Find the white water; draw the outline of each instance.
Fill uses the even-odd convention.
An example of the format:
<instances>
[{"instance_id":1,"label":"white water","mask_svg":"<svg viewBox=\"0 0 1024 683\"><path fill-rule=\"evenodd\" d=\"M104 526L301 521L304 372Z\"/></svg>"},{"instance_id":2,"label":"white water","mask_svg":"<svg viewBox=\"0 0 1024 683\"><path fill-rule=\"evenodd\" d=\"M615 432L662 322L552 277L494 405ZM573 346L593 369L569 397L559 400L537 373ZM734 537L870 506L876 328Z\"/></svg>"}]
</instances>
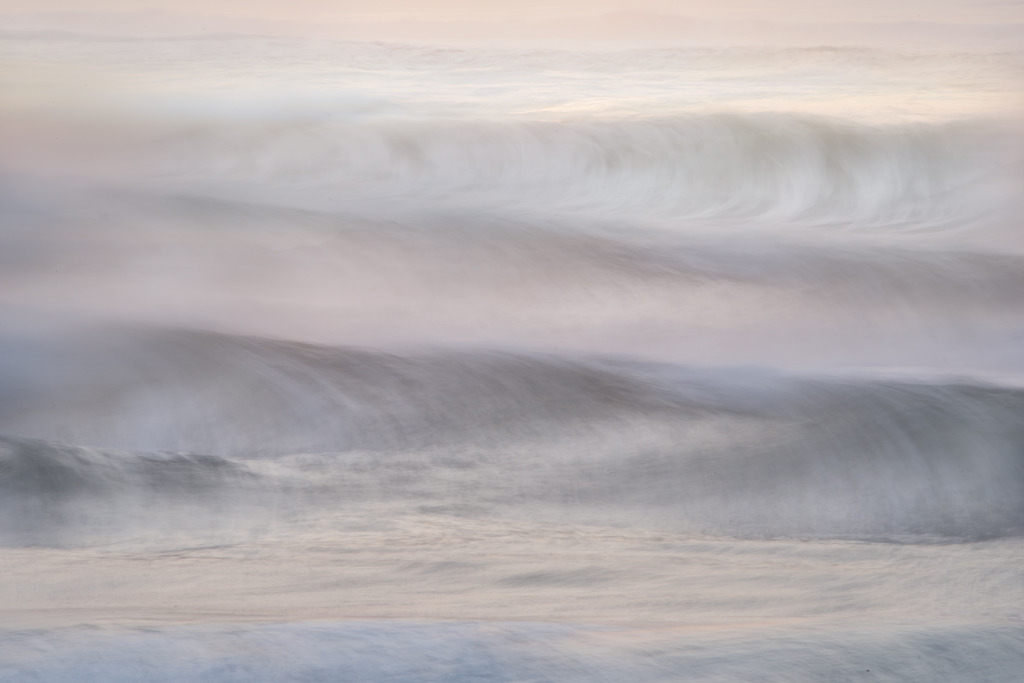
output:
<instances>
[{"instance_id":1,"label":"white water","mask_svg":"<svg viewBox=\"0 0 1024 683\"><path fill-rule=\"evenodd\" d=\"M1024 665L1024 545L1024 244L1021 233L1020 53L856 48L496 48L242 37L141 41L7 36L1 40L0 333L0 678L19 681L482 680L1017 680Z\"/></svg>"}]
</instances>

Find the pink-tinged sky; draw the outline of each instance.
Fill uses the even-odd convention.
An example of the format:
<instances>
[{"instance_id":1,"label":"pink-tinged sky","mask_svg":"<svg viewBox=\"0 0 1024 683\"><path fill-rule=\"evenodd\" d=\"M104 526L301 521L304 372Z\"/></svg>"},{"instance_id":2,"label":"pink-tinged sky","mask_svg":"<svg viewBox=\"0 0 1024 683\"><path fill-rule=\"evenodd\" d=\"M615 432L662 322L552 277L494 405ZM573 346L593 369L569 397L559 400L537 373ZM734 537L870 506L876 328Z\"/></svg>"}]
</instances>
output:
<instances>
[{"instance_id":1,"label":"pink-tinged sky","mask_svg":"<svg viewBox=\"0 0 1024 683\"><path fill-rule=\"evenodd\" d=\"M131 0L0 0L0 32L66 31L96 35L132 36L218 34L222 33L337 38L355 40L459 40L479 41L616 40L697 44L844 45L1005 49L1024 45L1024 0L715 0L373 0Z\"/></svg>"},{"instance_id":2,"label":"pink-tinged sky","mask_svg":"<svg viewBox=\"0 0 1024 683\"><path fill-rule=\"evenodd\" d=\"M296 0L99 0L1 0L0 12L116 12L158 10L240 15L280 20L425 19L546 18L571 15L590 16L622 11L671 13L700 18L755 20L829 22L836 21L894 21L987 22L1020 21L1024 15L1024 0L715 0L486 0Z\"/></svg>"}]
</instances>

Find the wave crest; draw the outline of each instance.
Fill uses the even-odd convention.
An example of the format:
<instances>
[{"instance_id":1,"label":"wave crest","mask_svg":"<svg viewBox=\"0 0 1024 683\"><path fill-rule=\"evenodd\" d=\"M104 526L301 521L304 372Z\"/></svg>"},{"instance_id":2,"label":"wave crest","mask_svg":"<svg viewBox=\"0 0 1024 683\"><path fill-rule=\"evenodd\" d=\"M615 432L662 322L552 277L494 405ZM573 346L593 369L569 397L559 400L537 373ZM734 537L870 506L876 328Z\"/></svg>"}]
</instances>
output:
<instances>
[{"instance_id":1,"label":"wave crest","mask_svg":"<svg viewBox=\"0 0 1024 683\"><path fill-rule=\"evenodd\" d=\"M795 377L741 368L711 370L601 359L568 359L487 352L405 356L200 336L179 337L144 366L145 383L101 373L106 386L87 385L88 405L68 394L38 403L33 436L88 436L87 442L143 449L173 449L213 453L220 457L94 451L23 441L4 441L5 500L23 510L7 523L55 527L76 515L53 511L109 506L111 500L148 498L245 507L271 498L280 509L298 505L320 510L395 504L462 514L505 514L651 524L686 530L740 535L881 538L987 538L1024 532L1024 390L978 383Z\"/></svg>"},{"instance_id":2,"label":"wave crest","mask_svg":"<svg viewBox=\"0 0 1024 683\"><path fill-rule=\"evenodd\" d=\"M478 121L299 123L208 125L171 133L149 152L160 173L235 196L272 196L331 208L370 198L459 206L517 207L527 195L533 207L696 218L868 226L946 226L983 219L1012 200L1021 162L1009 130L979 123L870 125L794 114L706 114L653 119L493 123Z\"/></svg>"}]
</instances>

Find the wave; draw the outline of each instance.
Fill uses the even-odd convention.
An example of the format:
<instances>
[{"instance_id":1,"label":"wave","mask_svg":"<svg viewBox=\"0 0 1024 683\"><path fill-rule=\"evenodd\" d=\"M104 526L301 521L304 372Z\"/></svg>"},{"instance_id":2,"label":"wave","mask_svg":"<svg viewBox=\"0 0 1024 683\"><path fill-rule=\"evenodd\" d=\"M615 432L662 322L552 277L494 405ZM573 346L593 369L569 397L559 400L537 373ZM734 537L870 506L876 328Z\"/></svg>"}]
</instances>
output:
<instances>
[{"instance_id":1,"label":"wave","mask_svg":"<svg viewBox=\"0 0 1024 683\"><path fill-rule=\"evenodd\" d=\"M220 506L225 525L248 519L249 508L345 511L346 506L402 505L443 514L493 514L662 526L691 531L749 537L815 537L883 539L979 539L1024 532L1024 390L972 382L790 376L749 369L704 369L608 359L576 359L491 352L403 355L200 336L201 345L186 335L161 343L160 352L128 372L130 353L119 353L119 368L89 361L91 380L36 394L31 406L5 410L3 430L19 425L21 438L3 440L3 500L18 512L5 515L4 537L42 541L97 517L107 524L143 499L160 529L174 526L158 503ZM38 437L136 450L116 452L38 442ZM163 450L210 453L206 456L151 454Z\"/></svg>"},{"instance_id":2,"label":"wave","mask_svg":"<svg viewBox=\"0 0 1024 683\"><path fill-rule=\"evenodd\" d=\"M625 375L585 363L551 357L492 352L401 355L355 349L323 347L201 333L140 331L119 336L84 337L74 350L32 348L38 371L13 379L8 394L13 400L1 421L3 431L67 442L126 449L188 451L237 456L367 448L382 450L466 440L490 442L572 428L576 422L613 415L636 402L650 403Z\"/></svg>"},{"instance_id":3,"label":"wave","mask_svg":"<svg viewBox=\"0 0 1024 683\"><path fill-rule=\"evenodd\" d=\"M160 536L166 538L234 532L237 539L241 518L250 527L268 519L267 503L274 501L257 476L240 464L218 457L179 453L128 453L67 446L40 441L0 438L0 508L6 520L0 527L0 542L9 545L79 545L128 536Z\"/></svg>"},{"instance_id":4,"label":"wave","mask_svg":"<svg viewBox=\"0 0 1024 683\"><path fill-rule=\"evenodd\" d=\"M695 411L751 412L755 407L752 396L772 396L756 409L772 416L782 403L816 397L796 411L813 411L829 393L817 396L817 383L763 370L714 371L660 363L507 351L375 351L176 330L81 331L71 342L11 341L5 349L13 361L3 376L7 399L0 414L0 432L119 449L185 451L244 457L302 452L419 447L465 439L476 442L490 434L500 434L497 443L516 437L547 436L606 419L635 415L681 415ZM926 383L897 392L890 410L901 411L900 399L908 400L907 409L949 397L948 411L961 410L958 396L985 396L985 389ZM858 380L854 377L820 384L842 396L866 395L865 402L889 402L888 384L880 379ZM1013 389L990 389L993 396L1016 396Z\"/></svg>"},{"instance_id":5,"label":"wave","mask_svg":"<svg viewBox=\"0 0 1024 683\"><path fill-rule=\"evenodd\" d=\"M978 120L937 123L872 124L793 113L713 113L666 116L563 117L553 120L382 117L334 121L285 114L266 120L136 122L122 126L65 122L60 128L62 172L73 169L127 186L141 185L166 191L335 211L356 207L375 207L387 214L396 202L412 210L476 208L537 215L551 213L736 222L778 230L787 225L872 230L963 228L1004 220L1016 205L1023 162L1019 131L1014 125ZM33 163L54 135L31 121L13 121L10 126L33 144L23 154ZM67 158L78 148L82 159Z\"/></svg>"},{"instance_id":6,"label":"wave","mask_svg":"<svg viewBox=\"0 0 1024 683\"><path fill-rule=\"evenodd\" d=\"M149 150L153 173L227 196L263 196L329 207L369 198L458 206L521 207L523 196L536 208L745 221L870 227L915 226L956 226L988 217L1011 201L1021 163L1012 130L979 122L873 125L794 114L719 114L595 121L411 121L328 123L286 121L197 126L169 134Z\"/></svg>"}]
</instances>

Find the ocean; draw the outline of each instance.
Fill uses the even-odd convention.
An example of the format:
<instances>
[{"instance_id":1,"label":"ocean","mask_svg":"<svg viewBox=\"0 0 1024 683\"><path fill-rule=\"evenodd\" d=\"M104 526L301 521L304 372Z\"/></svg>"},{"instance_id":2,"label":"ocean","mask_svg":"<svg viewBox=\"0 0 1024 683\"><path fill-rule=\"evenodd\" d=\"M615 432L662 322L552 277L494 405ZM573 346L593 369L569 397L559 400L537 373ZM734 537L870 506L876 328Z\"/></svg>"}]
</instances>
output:
<instances>
[{"instance_id":1,"label":"ocean","mask_svg":"<svg viewBox=\"0 0 1024 683\"><path fill-rule=\"evenodd\" d=\"M3 681L1020 681L1024 667L1024 135L1024 52L996 46L692 46L613 43L513 44L212 35L141 39L38 32L0 34L0 671Z\"/></svg>"}]
</instances>

